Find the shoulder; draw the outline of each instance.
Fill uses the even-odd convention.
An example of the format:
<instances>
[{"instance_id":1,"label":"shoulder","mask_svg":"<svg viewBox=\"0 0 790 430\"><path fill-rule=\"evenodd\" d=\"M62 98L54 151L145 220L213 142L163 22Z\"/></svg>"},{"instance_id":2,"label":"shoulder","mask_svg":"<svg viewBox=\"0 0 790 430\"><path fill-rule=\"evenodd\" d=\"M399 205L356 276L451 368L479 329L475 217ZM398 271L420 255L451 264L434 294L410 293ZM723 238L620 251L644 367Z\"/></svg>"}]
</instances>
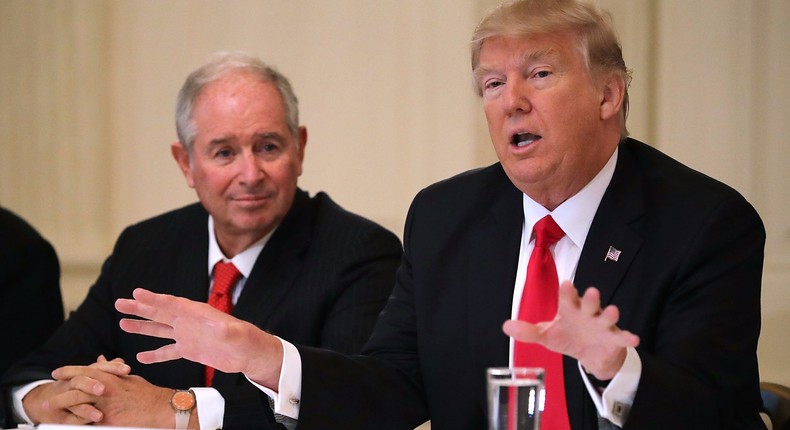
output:
<instances>
[{"instance_id":1,"label":"shoulder","mask_svg":"<svg viewBox=\"0 0 790 430\"><path fill-rule=\"evenodd\" d=\"M132 242L142 246L152 243L164 244L171 243L175 245L183 240L190 240L207 236L208 228L208 213L200 203L194 203L153 217L152 217L126 227L119 237L117 244Z\"/></svg>"},{"instance_id":2,"label":"shoulder","mask_svg":"<svg viewBox=\"0 0 790 430\"><path fill-rule=\"evenodd\" d=\"M418 195L419 198L437 198L443 201L450 200L472 200L487 197L491 191L511 190L518 192L507 177L500 163L496 163L489 166L466 171L453 176L430 185L422 190Z\"/></svg>"},{"instance_id":3,"label":"shoulder","mask_svg":"<svg viewBox=\"0 0 790 430\"><path fill-rule=\"evenodd\" d=\"M415 197L409 210L409 218L413 218L419 214L420 220L429 224L439 223L443 225L449 222L457 222L467 224L476 220L483 218L493 210L504 205L510 209L510 205L519 205L522 193L514 186L505 173L500 163L496 163L487 167L470 170L433 184L420 191Z\"/></svg>"},{"instance_id":4,"label":"shoulder","mask_svg":"<svg viewBox=\"0 0 790 430\"><path fill-rule=\"evenodd\" d=\"M11 211L4 208L0 208L0 243L6 244L10 247L25 246L45 242L44 238L26 221Z\"/></svg>"},{"instance_id":5,"label":"shoulder","mask_svg":"<svg viewBox=\"0 0 790 430\"><path fill-rule=\"evenodd\" d=\"M24 219L7 209L0 208L0 255L11 253L8 257L4 258L5 261L33 259L41 261L41 259L52 260L57 264L57 257L54 249L50 243L31 225Z\"/></svg>"},{"instance_id":6,"label":"shoulder","mask_svg":"<svg viewBox=\"0 0 790 430\"><path fill-rule=\"evenodd\" d=\"M664 202L675 201L684 201L691 205L702 205L706 206L727 201L748 203L740 193L728 185L696 170L678 161L655 148L633 139L627 139L620 147L620 156L623 164L628 166L624 169L620 169L622 163L618 159L618 168L615 173L630 173L625 171L639 172L629 176L639 177L645 190L651 198Z\"/></svg>"},{"instance_id":7,"label":"shoulder","mask_svg":"<svg viewBox=\"0 0 790 430\"><path fill-rule=\"evenodd\" d=\"M619 194L626 195L623 191L631 187L638 188L643 199L644 211L647 218L661 219L675 225L677 220L681 220L691 234L717 222L723 222L729 225L756 231L765 231L760 216L750 202L740 193L730 186L681 163L656 149L633 139L629 139L620 145L620 159L612 181ZM620 200L620 205L627 204Z\"/></svg>"},{"instance_id":8,"label":"shoulder","mask_svg":"<svg viewBox=\"0 0 790 430\"><path fill-rule=\"evenodd\" d=\"M365 217L347 210L337 203L326 192L319 192L309 199L309 203L306 205L311 219L312 230L315 236L331 236L336 240L343 238L361 238L374 236L391 241L395 241L401 245L395 234L379 224Z\"/></svg>"}]
</instances>

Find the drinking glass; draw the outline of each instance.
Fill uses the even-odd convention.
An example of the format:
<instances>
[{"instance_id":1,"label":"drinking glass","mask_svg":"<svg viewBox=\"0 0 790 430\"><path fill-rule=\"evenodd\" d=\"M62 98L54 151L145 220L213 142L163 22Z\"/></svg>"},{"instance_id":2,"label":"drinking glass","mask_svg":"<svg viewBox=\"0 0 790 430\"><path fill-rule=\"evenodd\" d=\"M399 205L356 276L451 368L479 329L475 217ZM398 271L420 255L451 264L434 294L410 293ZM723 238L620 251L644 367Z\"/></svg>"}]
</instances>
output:
<instances>
[{"instance_id":1,"label":"drinking glass","mask_svg":"<svg viewBox=\"0 0 790 430\"><path fill-rule=\"evenodd\" d=\"M545 370L541 368L509 367L497 367L487 369L488 402L489 430L540 430L540 416L545 399L544 384Z\"/></svg>"}]
</instances>

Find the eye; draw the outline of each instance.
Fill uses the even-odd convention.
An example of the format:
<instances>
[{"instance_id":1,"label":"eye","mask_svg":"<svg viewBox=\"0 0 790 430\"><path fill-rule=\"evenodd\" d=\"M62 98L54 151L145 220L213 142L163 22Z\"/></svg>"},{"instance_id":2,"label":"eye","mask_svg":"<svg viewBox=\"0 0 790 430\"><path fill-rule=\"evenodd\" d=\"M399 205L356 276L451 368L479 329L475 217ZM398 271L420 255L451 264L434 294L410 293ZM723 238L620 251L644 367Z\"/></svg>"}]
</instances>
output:
<instances>
[{"instance_id":1,"label":"eye","mask_svg":"<svg viewBox=\"0 0 790 430\"><path fill-rule=\"evenodd\" d=\"M276 155L281 149L281 145L277 141L273 140L264 141L258 142L254 145L253 149L256 154L267 156L267 157Z\"/></svg>"},{"instance_id":2,"label":"eye","mask_svg":"<svg viewBox=\"0 0 790 430\"><path fill-rule=\"evenodd\" d=\"M493 89L494 89L503 85L504 85L504 82L497 80L490 80L484 83L484 89L488 90Z\"/></svg>"},{"instance_id":3,"label":"eye","mask_svg":"<svg viewBox=\"0 0 790 430\"><path fill-rule=\"evenodd\" d=\"M232 149L228 148L221 148L215 152L215 156L216 158L225 159L232 157L234 153Z\"/></svg>"},{"instance_id":4,"label":"eye","mask_svg":"<svg viewBox=\"0 0 790 430\"><path fill-rule=\"evenodd\" d=\"M549 77L552 73L548 70L538 70L533 73L533 77L541 79Z\"/></svg>"}]
</instances>

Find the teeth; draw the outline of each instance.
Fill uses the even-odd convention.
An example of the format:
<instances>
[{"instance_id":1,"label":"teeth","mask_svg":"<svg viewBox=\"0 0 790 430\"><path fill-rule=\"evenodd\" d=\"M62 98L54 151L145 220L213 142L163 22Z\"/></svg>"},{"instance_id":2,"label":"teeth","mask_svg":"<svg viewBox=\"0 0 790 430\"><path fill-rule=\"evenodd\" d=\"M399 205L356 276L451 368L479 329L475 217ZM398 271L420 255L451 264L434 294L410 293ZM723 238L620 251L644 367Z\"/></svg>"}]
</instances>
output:
<instances>
[{"instance_id":1,"label":"teeth","mask_svg":"<svg viewBox=\"0 0 790 430\"><path fill-rule=\"evenodd\" d=\"M513 142L516 146L520 147L524 147L529 145L533 143L537 140L541 138L541 136L529 133L519 133L513 136Z\"/></svg>"}]
</instances>

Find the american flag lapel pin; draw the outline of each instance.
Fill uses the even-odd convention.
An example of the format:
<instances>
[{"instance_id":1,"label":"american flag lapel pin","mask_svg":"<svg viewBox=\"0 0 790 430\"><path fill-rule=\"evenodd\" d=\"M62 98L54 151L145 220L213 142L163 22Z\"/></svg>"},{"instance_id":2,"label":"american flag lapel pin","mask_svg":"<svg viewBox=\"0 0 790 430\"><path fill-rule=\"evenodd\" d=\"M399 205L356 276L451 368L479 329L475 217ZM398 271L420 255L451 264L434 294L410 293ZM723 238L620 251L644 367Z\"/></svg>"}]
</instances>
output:
<instances>
[{"instance_id":1,"label":"american flag lapel pin","mask_svg":"<svg viewBox=\"0 0 790 430\"><path fill-rule=\"evenodd\" d=\"M617 249L612 246L609 246L608 250L605 257L604 261L606 261L610 260L614 262L617 262L621 253L621 251Z\"/></svg>"}]
</instances>

